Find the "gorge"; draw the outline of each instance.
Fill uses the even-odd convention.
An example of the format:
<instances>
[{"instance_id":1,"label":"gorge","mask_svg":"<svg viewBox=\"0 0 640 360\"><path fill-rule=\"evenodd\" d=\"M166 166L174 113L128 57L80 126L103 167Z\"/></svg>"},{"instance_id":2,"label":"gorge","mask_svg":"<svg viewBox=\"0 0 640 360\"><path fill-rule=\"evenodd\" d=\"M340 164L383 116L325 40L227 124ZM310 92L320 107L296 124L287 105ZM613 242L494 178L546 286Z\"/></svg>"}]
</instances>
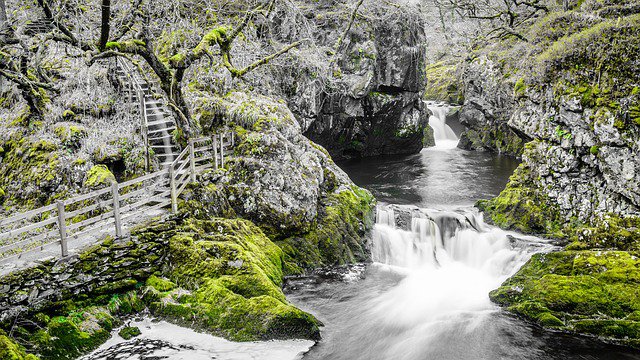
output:
<instances>
[{"instance_id":1,"label":"gorge","mask_svg":"<svg viewBox=\"0 0 640 360\"><path fill-rule=\"evenodd\" d=\"M132 1L0 0L0 335L0 359L331 359L640 359L640 51L640 2L608 0L295 1Z\"/></svg>"}]
</instances>

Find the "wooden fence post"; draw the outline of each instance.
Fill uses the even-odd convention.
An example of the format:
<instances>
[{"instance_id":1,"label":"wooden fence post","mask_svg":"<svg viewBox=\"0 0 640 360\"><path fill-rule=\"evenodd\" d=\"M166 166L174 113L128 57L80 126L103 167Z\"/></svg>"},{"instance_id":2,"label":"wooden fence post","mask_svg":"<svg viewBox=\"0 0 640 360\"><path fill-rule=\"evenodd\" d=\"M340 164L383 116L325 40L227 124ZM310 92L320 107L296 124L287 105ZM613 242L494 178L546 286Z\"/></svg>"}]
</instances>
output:
<instances>
[{"instance_id":1,"label":"wooden fence post","mask_svg":"<svg viewBox=\"0 0 640 360\"><path fill-rule=\"evenodd\" d=\"M177 213L177 204L176 187L174 175L174 171L173 165L169 166L170 187L171 205L172 213Z\"/></svg>"},{"instance_id":2,"label":"wooden fence post","mask_svg":"<svg viewBox=\"0 0 640 360\"><path fill-rule=\"evenodd\" d=\"M212 142L214 157L214 162L215 168L217 171L218 167L218 157L217 140L217 136L214 134L212 137Z\"/></svg>"},{"instance_id":3,"label":"wooden fence post","mask_svg":"<svg viewBox=\"0 0 640 360\"><path fill-rule=\"evenodd\" d=\"M111 186L113 201L113 210L114 214L115 224L116 237L118 238L122 237L122 227L120 213L120 204L118 184L117 182L113 181Z\"/></svg>"},{"instance_id":4,"label":"wooden fence post","mask_svg":"<svg viewBox=\"0 0 640 360\"><path fill-rule=\"evenodd\" d=\"M190 181L195 183L196 179L195 158L194 153L194 144L193 139L189 139L189 146L190 176Z\"/></svg>"},{"instance_id":5,"label":"wooden fence post","mask_svg":"<svg viewBox=\"0 0 640 360\"><path fill-rule=\"evenodd\" d=\"M61 253L62 257L68 256L67 237L66 225L65 220L65 205L63 201L58 200L57 203L58 220L58 224L61 240L60 239L61 249Z\"/></svg>"},{"instance_id":6,"label":"wooden fence post","mask_svg":"<svg viewBox=\"0 0 640 360\"><path fill-rule=\"evenodd\" d=\"M223 167L224 167L224 133L220 134L220 166Z\"/></svg>"}]
</instances>

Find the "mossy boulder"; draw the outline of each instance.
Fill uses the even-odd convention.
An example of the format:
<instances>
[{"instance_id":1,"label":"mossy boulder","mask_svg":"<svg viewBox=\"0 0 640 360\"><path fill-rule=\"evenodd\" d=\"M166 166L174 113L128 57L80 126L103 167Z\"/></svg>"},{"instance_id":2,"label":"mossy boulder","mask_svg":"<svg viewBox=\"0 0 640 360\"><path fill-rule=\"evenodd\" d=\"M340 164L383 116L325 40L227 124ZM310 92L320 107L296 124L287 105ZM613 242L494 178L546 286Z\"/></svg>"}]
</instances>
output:
<instances>
[{"instance_id":1,"label":"mossy boulder","mask_svg":"<svg viewBox=\"0 0 640 360\"><path fill-rule=\"evenodd\" d=\"M246 220L213 218L209 220L186 219L171 231L167 263L171 264L166 276L179 287L174 288L164 280L152 279L146 283L158 291L154 297L159 300L150 303L154 315L182 324L191 326L230 339L240 341L294 338L318 339L320 322L310 315L289 304L281 290L282 281L283 253L258 227Z\"/></svg>"},{"instance_id":2,"label":"mossy boulder","mask_svg":"<svg viewBox=\"0 0 640 360\"><path fill-rule=\"evenodd\" d=\"M640 307L640 253L620 251L563 251L559 252L536 254L511 278L504 282L501 287L491 292L489 297L495 302L504 306L509 310L545 327L593 335L627 345L638 346L640 338L640 321L636 318Z\"/></svg>"},{"instance_id":3,"label":"mossy boulder","mask_svg":"<svg viewBox=\"0 0 640 360\"><path fill-rule=\"evenodd\" d=\"M68 179L61 175L61 168L60 155L58 146L45 140L38 140L15 132L11 137L0 144L3 149L0 165L0 186L4 191L4 204L8 206L16 206L20 208L34 208L48 204L52 198L60 198L65 196L64 192L65 186L69 183Z\"/></svg>"},{"instance_id":4,"label":"mossy boulder","mask_svg":"<svg viewBox=\"0 0 640 360\"><path fill-rule=\"evenodd\" d=\"M98 347L110 337L110 333L116 321L107 309L96 307L90 307L78 312L73 312L66 316L44 317L40 317L41 328L28 336L28 341L33 347L35 352L43 359L73 359Z\"/></svg>"},{"instance_id":5,"label":"mossy boulder","mask_svg":"<svg viewBox=\"0 0 640 360\"><path fill-rule=\"evenodd\" d=\"M95 188L104 187L111 184L112 182L116 181L115 177L111 171L104 165L100 164L94 166L87 172L85 181L84 186L91 188Z\"/></svg>"},{"instance_id":6,"label":"mossy boulder","mask_svg":"<svg viewBox=\"0 0 640 360\"><path fill-rule=\"evenodd\" d=\"M126 340L129 340L135 337L140 335L141 333L140 329L137 327L132 327L129 326L122 328L118 333L119 336Z\"/></svg>"}]
</instances>

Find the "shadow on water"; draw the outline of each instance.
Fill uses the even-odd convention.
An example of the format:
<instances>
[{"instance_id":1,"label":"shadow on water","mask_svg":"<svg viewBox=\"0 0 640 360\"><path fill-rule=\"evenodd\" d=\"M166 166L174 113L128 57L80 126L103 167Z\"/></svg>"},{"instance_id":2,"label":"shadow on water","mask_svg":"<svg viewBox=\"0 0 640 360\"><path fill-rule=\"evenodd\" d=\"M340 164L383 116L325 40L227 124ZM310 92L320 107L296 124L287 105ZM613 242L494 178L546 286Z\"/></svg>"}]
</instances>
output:
<instances>
[{"instance_id":1,"label":"shadow on water","mask_svg":"<svg viewBox=\"0 0 640 360\"><path fill-rule=\"evenodd\" d=\"M505 186L509 177L520 162L512 157L455 149L447 150L425 149L421 153L408 156L388 156L344 161L338 164L351 178L357 185L369 189L379 201L387 203L411 204L423 207L452 208L471 205L477 200L496 196Z\"/></svg>"}]
</instances>

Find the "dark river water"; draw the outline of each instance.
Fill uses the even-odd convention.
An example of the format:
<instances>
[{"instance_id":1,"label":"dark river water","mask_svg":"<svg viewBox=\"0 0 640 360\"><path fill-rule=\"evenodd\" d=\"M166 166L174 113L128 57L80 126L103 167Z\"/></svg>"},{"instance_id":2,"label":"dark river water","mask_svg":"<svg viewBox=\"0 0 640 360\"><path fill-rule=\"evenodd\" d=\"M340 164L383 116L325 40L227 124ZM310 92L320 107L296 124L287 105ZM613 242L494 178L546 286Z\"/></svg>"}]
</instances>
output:
<instances>
[{"instance_id":1,"label":"dark river water","mask_svg":"<svg viewBox=\"0 0 640 360\"><path fill-rule=\"evenodd\" d=\"M323 339L304 356L305 360L370 360L519 359L640 359L639 353L629 349L604 344L592 339L545 331L512 316L491 303L487 294L516 271L532 253L552 246L539 239L522 236L518 246L508 239L519 236L483 224L484 231L461 230L458 238L433 242L427 233L420 236L419 220L414 220L414 234L378 223L374 229L373 250L374 263L355 270L343 280L302 279L288 282L287 296L295 305L317 316L324 324ZM518 163L512 158L456 149L441 150L425 150L414 156L367 159L339 164L355 183L372 191L379 201L386 203L416 205L422 208L446 209L441 214L476 216L481 223L481 217L470 207L476 200L497 195L503 188ZM426 243L429 251L422 250Z\"/></svg>"}]
</instances>

